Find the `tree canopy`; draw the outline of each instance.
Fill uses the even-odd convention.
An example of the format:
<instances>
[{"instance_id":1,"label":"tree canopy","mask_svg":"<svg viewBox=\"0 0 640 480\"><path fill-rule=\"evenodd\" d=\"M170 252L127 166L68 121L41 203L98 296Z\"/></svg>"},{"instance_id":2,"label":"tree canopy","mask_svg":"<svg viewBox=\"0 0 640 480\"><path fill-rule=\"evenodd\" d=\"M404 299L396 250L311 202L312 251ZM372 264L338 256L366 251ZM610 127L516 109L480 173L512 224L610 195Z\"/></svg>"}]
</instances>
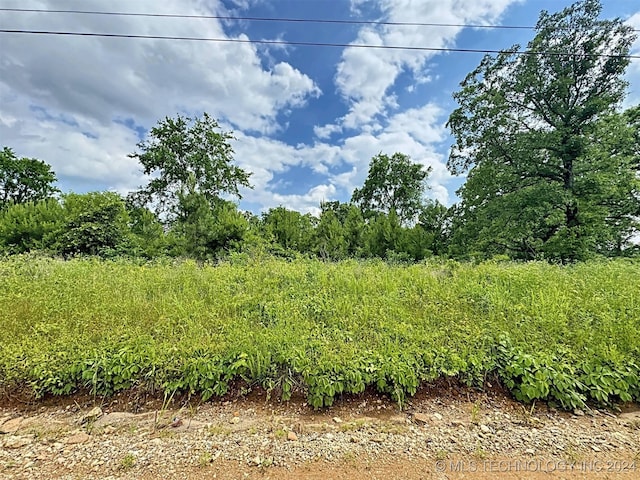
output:
<instances>
[{"instance_id":1,"label":"tree canopy","mask_svg":"<svg viewBox=\"0 0 640 480\"><path fill-rule=\"evenodd\" d=\"M5 147L0 152L0 209L12 203L20 204L32 201L44 200L59 191L54 185L57 180L55 175L48 164L40 160L29 158L18 158L11 148Z\"/></svg>"},{"instance_id":2,"label":"tree canopy","mask_svg":"<svg viewBox=\"0 0 640 480\"><path fill-rule=\"evenodd\" d=\"M233 138L232 132L221 132L218 122L205 113L201 118L191 118L178 115L176 118L166 118L158 123L150 132L147 139L136 146L141 150L130 155L141 163L144 173L152 176L147 186L139 190L133 197L140 205L152 204L158 213L178 214L172 210L177 207L180 194L186 194L190 178L196 179L192 189L202 194L213 205L223 193L241 198L240 187L250 187L249 178L251 174L233 164L233 149L230 142Z\"/></svg>"},{"instance_id":3,"label":"tree canopy","mask_svg":"<svg viewBox=\"0 0 640 480\"><path fill-rule=\"evenodd\" d=\"M409 156L401 153L395 153L391 156L380 153L372 158L369 167L368 175L362 188L354 190L351 201L368 214L377 212L390 213L393 209L402 223L410 222L416 219L424 202L424 193L427 188L426 181L432 168L412 162Z\"/></svg>"},{"instance_id":4,"label":"tree canopy","mask_svg":"<svg viewBox=\"0 0 640 480\"><path fill-rule=\"evenodd\" d=\"M626 86L623 75L629 63L629 49L636 37L632 28L619 19L600 20L601 5L598 0L583 0L553 15L543 10L536 26L536 35L528 44L525 55L516 54L518 45L495 56L487 55L476 69L467 76L454 96L459 105L447 121L456 140L447 165L453 174L468 172L467 181L460 191L463 232L461 236L469 247L489 253L507 253L520 258L548 257L566 260L583 258L592 252L605 249L602 232L609 231L608 237L621 239L637 206L636 164L621 152L633 150L633 137L622 131L631 124L615 112L625 94ZM617 154L603 151L601 141L616 135ZM613 206L607 192L615 191L617 204ZM621 131L610 130L613 124L620 126ZM627 198L627 205L622 209L622 197Z\"/></svg>"}]
</instances>

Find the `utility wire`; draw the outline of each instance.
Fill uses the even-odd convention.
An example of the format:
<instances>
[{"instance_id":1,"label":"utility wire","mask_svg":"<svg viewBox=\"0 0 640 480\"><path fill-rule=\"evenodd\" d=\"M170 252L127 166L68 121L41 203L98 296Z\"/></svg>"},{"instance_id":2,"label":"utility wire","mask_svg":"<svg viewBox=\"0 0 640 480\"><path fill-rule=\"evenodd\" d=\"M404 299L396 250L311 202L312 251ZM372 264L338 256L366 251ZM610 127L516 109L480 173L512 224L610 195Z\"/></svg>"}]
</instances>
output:
<instances>
[{"instance_id":1,"label":"utility wire","mask_svg":"<svg viewBox=\"0 0 640 480\"><path fill-rule=\"evenodd\" d=\"M0 11L13 12L70 14L116 16L168 18L201 19L211 19L245 21L273 22L288 23L309 23L332 24L366 25L409 26L432 27L484 28L489 29L534 30L536 26L495 25L491 24L461 24L412 22L400 22L365 20L321 19L288 18L218 15L174 14L146 13L120 12L93 11L81 10L58 10L36 9L6 8L0 8ZM632 30L635 32L640 32L640 30Z\"/></svg>"},{"instance_id":2,"label":"utility wire","mask_svg":"<svg viewBox=\"0 0 640 480\"><path fill-rule=\"evenodd\" d=\"M147 17L172 18L209 19L249 21L272 22L341 24L362 25L416 26L435 27L457 27L480 28L507 29L525 29L530 30L536 28L531 26L480 25L464 24L427 23L413 22L399 22L356 20L322 19L257 17L232 16L224 15L201 15L145 13L113 12L76 10L57 10L35 9L5 8L0 8L0 11L13 12L72 14L118 16Z\"/></svg>"},{"instance_id":3,"label":"utility wire","mask_svg":"<svg viewBox=\"0 0 640 480\"><path fill-rule=\"evenodd\" d=\"M640 59L640 55L587 54L568 52L534 51L517 51L482 49L448 48L386 45L333 43L276 40L266 40L231 38L220 38L150 35L82 32L10 29L0 29L0 33L69 36L114 38L170 40L233 43L277 45L321 47L362 48L397 50L469 53L497 54L506 52L516 55L549 56L569 56L579 58L589 57L594 58L619 58Z\"/></svg>"}]
</instances>

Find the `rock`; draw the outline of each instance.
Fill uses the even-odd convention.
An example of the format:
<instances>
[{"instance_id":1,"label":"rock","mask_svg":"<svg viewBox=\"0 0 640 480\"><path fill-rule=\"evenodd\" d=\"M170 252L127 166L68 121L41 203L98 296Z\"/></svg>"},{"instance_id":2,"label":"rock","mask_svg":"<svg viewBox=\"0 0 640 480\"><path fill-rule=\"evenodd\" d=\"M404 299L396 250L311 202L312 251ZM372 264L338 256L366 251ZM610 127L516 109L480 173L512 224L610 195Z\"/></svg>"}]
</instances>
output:
<instances>
[{"instance_id":1,"label":"rock","mask_svg":"<svg viewBox=\"0 0 640 480\"><path fill-rule=\"evenodd\" d=\"M601 452L601 449L598 447L594 445L591 446L591 447L593 451L597 452Z\"/></svg>"},{"instance_id":2,"label":"rock","mask_svg":"<svg viewBox=\"0 0 640 480\"><path fill-rule=\"evenodd\" d=\"M287 435L287 439L290 441L297 441L298 439L298 437L296 433L292 431L289 431Z\"/></svg>"},{"instance_id":3,"label":"rock","mask_svg":"<svg viewBox=\"0 0 640 480\"><path fill-rule=\"evenodd\" d=\"M175 428L181 427L183 424L184 423L182 419L177 417L175 417L170 425L170 427Z\"/></svg>"},{"instance_id":4,"label":"rock","mask_svg":"<svg viewBox=\"0 0 640 480\"><path fill-rule=\"evenodd\" d=\"M399 425L404 425L407 421L406 417L403 415L395 415L391 417L390 416L389 420L392 424Z\"/></svg>"},{"instance_id":5,"label":"rock","mask_svg":"<svg viewBox=\"0 0 640 480\"><path fill-rule=\"evenodd\" d=\"M21 422L22 424L23 418L21 416L7 421L0 426L0 434L12 434L16 432L20 427Z\"/></svg>"},{"instance_id":6,"label":"rock","mask_svg":"<svg viewBox=\"0 0 640 480\"><path fill-rule=\"evenodd\" d=\"M183 431L200 429L208 427L206 423L190 419L186 420L180 419L178 423L171 424L175 431Z\"/></svg>"},{"instance_id":7,"label":"rock","mask_svg":"<svg viewBox=\"0 0 640 480\"><path fill-rule=\"evenodd\" d=\"M484 433L491 433L491 429L486 425L482 424L481 426L480 424L480 430Z\"/></svg>"},{"instance_id":8,"label":"rock","mask_svg":"<svg viewBox=\"0 0 640 480\"><path fill-rule=\"evenodd\" d=\"M635 412L630 412L622 413L617 417L621 420L629 422L640 422L640 411L633 411ZM1 431L1 426L0 429Z\"/></svg>"},{"instance_id":9,"label":"rock","mask_svg":"<svg viewBox=\"0 0 640 480\"><path fill-rule=\"evenodd\" d=\"M71 436L66 439L65 443L68 445L81 444L85 443L90 440L90 436L84 432L80 432Z\"/></svg>"},{"instance_id":10,"label":"rock","mask_svg":"<svg viewBox=\"0 0 640 480\"><path fill-rule=\"evenodd\" d=\"M577 409L574 409L573 414L576 416L584 416L585 414L583 410L579 409L575 408Z\"/></svg>"},{"instance_id":11,"label":"rock","mask_svg":"<svg viewBox=\"0 0 640 480\"><path fill-rule=\"evenodd\" d=\"M420 425L425 425L429 423L430 421L429 416L423 413L414 413L413 418L414 422Z\"/></svg>"},{"instance_id":12,"label":"rock","mask_svg":"<svg viewBox=\"0 0 640 480\"><path fill-rule=\"evenodd\" d=\"M443 420L443 416L439 413L437 413L437 412L433 414L433 416L436 420L441 421Z\"/></svg>"},{"instance_id":13,"label":"rock","mask_svg":"<svg viewBox=\"0 0 640 480\"><path fill-rule=\"evenodd\" d=\"M235 416L231 418L229 422L232 424L236 424L240 423L240 417L236 416Z\"/></svg>"},{"instance_id":14,"label":"rock","mask_svg":"<svg viewBox=\"0 0 640 480\"><path fill-rule=\"evenodd\" d=\"M525 450L525 453L529 455L533 455L535 454L535 450L530 448Z\"/></svg>"},{"instance_id":15,"label":"rock","mask_svg":"<svg viewBox=\"0 0 640 480\"><path fill-rule=\"evenodd\" d=\"M326 433L325 436L325 438L329 440L333 440L334 439L334 435L331 433Z\"/></svg>"},{"instance_id":16,"label":"rock","mask_svg":"<svg viewBox=\"0 0 640 480\"><path fill-rule=\"evenodd\" d=\"M343 423L343 420L341 418L337 417L333 417L333 422L339 424Z\"/></svg>"},{"instance_id":17,"label":"rock","mask_svg":"<svg viewBox=\"0 0 640 480\"><path fill-rule=\"evenodd\" d=\"M97 406L81 417L80 421L81 425L89 422L93 422L103 415L103 413L102 409L98 406Z\"/></svg>"},{"instance_id":18,"label":"rock","mask_svg":"<svg viewBox=\"0 0 640 480\"><path fill-rule=\"evenodd\" d=\"M11 449L16 449L24 447L31 444L33 439L31 436L14 436L7 439L4 443L4 448Z\"/></svg>"},{"instance_id":19,"label":"rock","mask_svg":"<svg viewBox=\"0 0 640 480\"><path fill-rule=\"evenodd\" d=\"M114 425L119 423L123 423L136 417L136 415L131 413L125 412L113 412L102 416L95 421L93 425L95 427L102 427L110 425Z\"/></svg>"}]
</instances>

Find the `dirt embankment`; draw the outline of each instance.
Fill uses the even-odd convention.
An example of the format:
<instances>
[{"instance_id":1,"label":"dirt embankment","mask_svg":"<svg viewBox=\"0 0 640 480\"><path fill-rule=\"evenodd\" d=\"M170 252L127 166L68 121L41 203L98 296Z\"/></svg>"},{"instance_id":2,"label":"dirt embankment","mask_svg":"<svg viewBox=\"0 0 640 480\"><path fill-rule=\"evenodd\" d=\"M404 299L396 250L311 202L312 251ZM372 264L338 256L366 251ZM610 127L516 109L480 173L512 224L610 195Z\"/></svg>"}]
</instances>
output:
<instances>
[{"instance_id":1,"label":"dirt embankment","mask_svg":"<svg viewBox=\"0 0 640 480\"><path fill-rule=\"evenodd\" d=\"M631 405L617 413L601 410L559 412L544 406L526 408L498 392L481 393L445 387L422 390L402 411L387 399L372 394L345 399L331 409L317 412L298 400L283 404L267 400L263 394L217 402L163 406L161 401L120 396L106 401L86 397L42 402L36 405L6 402L0 408L0 479L66 478L71 479L259 479L307 478L312 479L358 479L543 478L635 479L640 477L640 408Z\"/></svg>"}]
</instances>

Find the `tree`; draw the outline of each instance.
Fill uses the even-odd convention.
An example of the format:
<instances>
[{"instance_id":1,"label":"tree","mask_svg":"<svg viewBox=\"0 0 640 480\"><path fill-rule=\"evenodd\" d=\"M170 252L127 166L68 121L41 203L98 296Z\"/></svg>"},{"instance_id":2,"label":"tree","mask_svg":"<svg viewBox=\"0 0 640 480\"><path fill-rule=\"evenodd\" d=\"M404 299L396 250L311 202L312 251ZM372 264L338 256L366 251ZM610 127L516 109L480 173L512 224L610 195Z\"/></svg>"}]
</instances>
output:
<instances>
[{"instance_id":1,"label":"tree","mask_svg":"<svg viewBox=\"0 0 640 480\"><path fill-rule=\"evenodd\" d=\"M195 190L195 178L192 176L189 182L189 189L187 193L179 193L179 214L172 232L178 235L178 242L183 253L200 260L213 260L222 252L239 247L249 228L249 224L246 218L237 210L236 205L231 202L219 199L212 207L204 194Z\"/></svg>"},{"instance_id":2,"label":"tree","mask_svg":"<svg viewBox=\"0 0 640 480\"><path fill-rule=\"evenodd\" d=\"M395 153L391 157L381 153L371 159L368 175L362 188L354 190L351 201L360 207L366 215L370 216L376 212L383 213L389 213L394 210L402 223L411 222L415 220L422 206L424 193L427 188L426 179L431 171L431 167L425 167L421 164L413 163L409 157L401 153Z\"/></svg>"},{"instance_id":3,"label":"tree","mask_svg":"<svg viewBox=\"0 0 640 480\"><path fill-rule=\"evenodd\" d=\"M635 174L634 167L614 155L606 160L610 152L596 152L589 146L600 141L600 122L611 115L624 97L626 86L623 75L629 62L629 49L635 38L632 28L619 19L599 20L601 6L599 0L583 0L553 15L543 10L536 27L537 33L527 48L527 54L518 56L519 45L494 57L487 55L476 69L467 76L454 96L460 106L451 114L448 123L456 140L447 165L453 174L468 172L467 181L460 191L463 229L477 248L488 253L507 253L518 258L534 258L541 256L566 260L582 258L597 250L600 234L605 227L608 209L605 195L593 196L593 190L606 190L602 182L615 183L619 194L634 197L630 180ZM595 208L606 210L594 215ZM599 174L592 168L597 162Z\"/></svg>"},{"instance_id":4,"label":"tree","mask_svg":"<svg viewBox=\"0 0 640 480\"><path fill-rule=\"evenodd\" d=\"M314 230L316 219L309 214L304 215L299 212L281 207L273 208L263 214L262 220L266 237L270 239L286 252L294 250L303 253L310 252L313 244Z\"/></svg>"},{"instance_id":5,"label":"tree","mask_svg":"<svg viewBox=\"0 0 640 480\"><path fill-rule=\"evenodd\" d=\"M62 197L64 210L63 214L67 221L59 230L55 244L56 250L64 256L89 255L109 257L127 253L129 247L128 242L130 237L129 218L124 200L119 194L112 192L93 192L85 194L67 194Z\"/></svg>"},{"instance_id":6,"label":"tree","mask_svg":"<svg viewBox=\"0 0 640 480\"><path fill-rule=\"evenodd\" d=\"M345 258L347 249L347 241L345 238L343 227L336 213L330 209L323 209L318 223L315 230L316 243L315 248L316 252L322 259L337 260Z\"/></svg>"},{"instance_id":7,"label":"tree","mask_svg":"<svg viewBox=\"0 0 640 480\"><path fill-rule=\"evenodd\" d=\"M11 204L6 208L0 211L0 251L12 254L23 253L36 250L48 250L53 244L57 235L64 224L64 218L63 209L58 200L53 198L42 200Z\"/></svg>"},{"instance_id":8,"label":"tree","mask_svg":"<svg viewBox=\"0 0 640 480\"><path fill-rule=\"evenodd\" d=\"M447 253L450 231L450 221L451 211L437 200L427 202L424 206L419 215L419 219L418 226L428 235L429 241L429 249L433 255L443 255Z\"/></svg>"},{"instance_id":9,"label":"tree","mask_svg":"<svg viewBox=\"0 0 640 480\"><path fill-rule=\"evenodd\" d=\"M387 258L395 253L399 253L401 249L400 245L403 235L403 231L399 218L394 209L392 209L389 214L381 214L377 215L367 224L363 234L363 255L370 257L374 257Z\"/></svg>"},{"instance_id":10,"label":"tree","mask_svg":"<svg viewBox=\"0 0 640 480\"><path fill-rule=\"evenodd\" d=\"M233 164L233 150L229 142L234 138L231 132L219 132L218 122L205 113L202 118L191 118L179 116L174 119L168 117L150 131L148 139L136 145L142 151L129 156L138 159L143 167L144 174L153 176L146 187L141 189L133 195L138 205L152 204L157 212L175 216L179 193L186 194L190 175L196 179L195 190L201 193L212 206L224 193L241 198L239 187L250 187L249 180L250 174Z\"/></svg>"},{"instance_id":11,"label":"tree","mask_svg":"<svg viewBox=\"0 0 640 480\"><path fill-rule=\"evenodd\" d=\"M129 202L127 204L127 212L129 216L129 224L131 236L130 241L130 251L131 255L136 257L153 258L164 255L167 248L167 236L163 224L156 214L147 208L134 205Z\"/></svg>"},{"instance_id":12,"label":"tree","mask_svg":"<svg viewBox=\"0 0 640 480\"><path fill-rule=\"evenodd\" d=\"M585 207L588 226L596 227L592 233L597 253L608 255L622 255L636 250L633 239L638 231L640 216L640 179L637 174L640 169L640 105L620 113L615 113L602 118L596 125L594 131L590 136L586 149L585 156L590 162L579 166L589 169L585 172L577 171L576 190Z\"/></svg>"},{"instance_id":13,"label":"tree","mask_svg":"<svg viewBox=\"0 0 640 480\"><path fill-rule=\"evenodd\" d=\"M5 208L10 204L31 202L46 199L60 191L53 185L57 180L49 165L42 161L31 158L18 158L11 148L4 147L0 154L0 209Z\"/></svg>"}]
</instances>

